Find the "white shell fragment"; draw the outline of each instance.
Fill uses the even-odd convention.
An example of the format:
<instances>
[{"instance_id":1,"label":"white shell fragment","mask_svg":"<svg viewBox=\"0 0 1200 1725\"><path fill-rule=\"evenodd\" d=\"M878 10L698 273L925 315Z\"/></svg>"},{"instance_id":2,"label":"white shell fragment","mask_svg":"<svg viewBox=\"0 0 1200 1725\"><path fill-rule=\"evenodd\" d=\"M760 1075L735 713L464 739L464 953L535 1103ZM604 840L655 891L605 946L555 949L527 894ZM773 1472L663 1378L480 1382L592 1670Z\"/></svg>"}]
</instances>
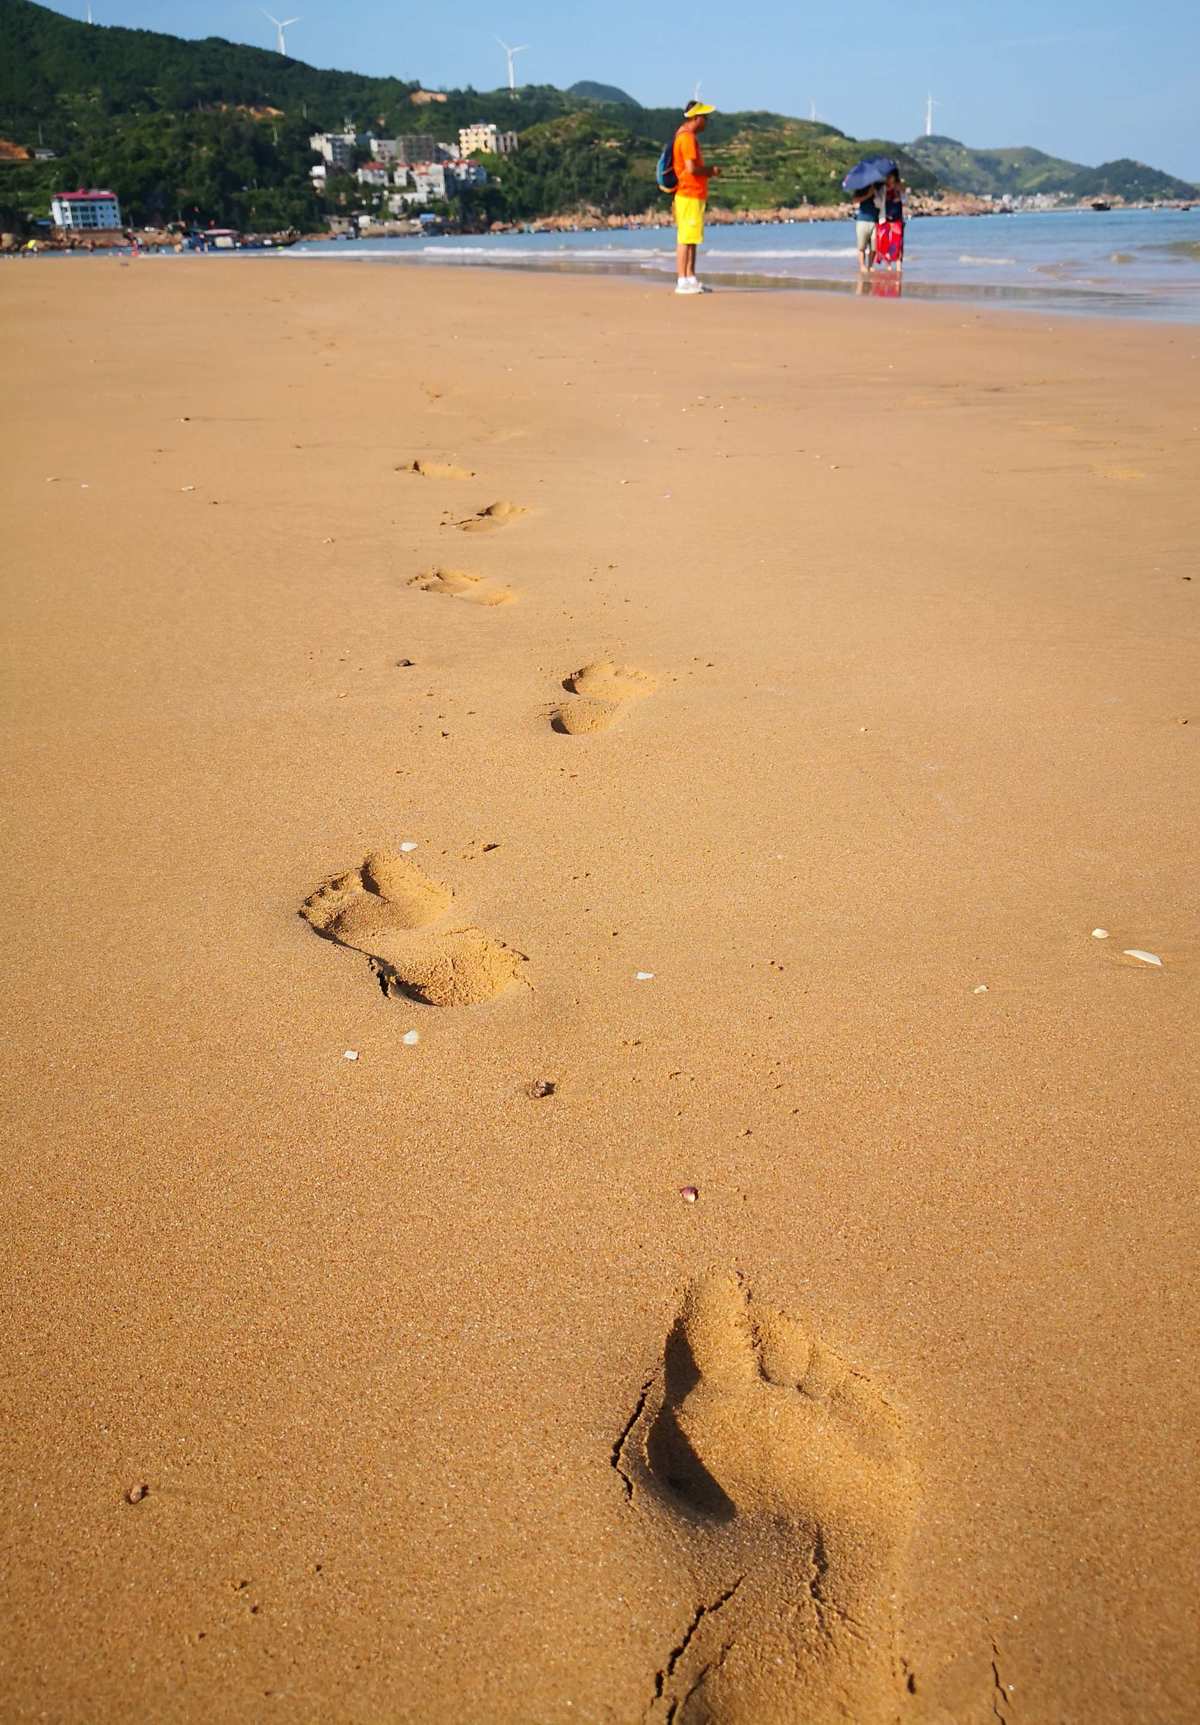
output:
<instances>
[{"instance_id":1,"label":"white shell fragment","mask_svg":"<svg viewBox=\"0 0 1200 1725\"><path fill-rule=\"evenodd\" d=\"M1100 939L1104 939L1108 938L1108 930L1098 927L1091 931L1093 938Z\"/></svg>"},{"instance_id":2,"label":"white shell fragment","mask_svg":"<svg viewBox=\"0 0 1200 1725\"><path fill-rule=\"evenodd\" d=\"M1163 962L1159 956L1141 949L1125 949L1122 956L1129 956L1151 965L1161 967Z\"/></svg>"},{"instance_id":3,"label":"white shell fragment","mask_svg":"<svg viewBox=\"0 0 1200 1725\"><path fill-rule=\"evenodd\" d=\"M980 984L975 987L973 991L976 994L984 994L988 992L988 985Z\"/></svg>"},{"instance_id":4,"label":"white shell fragment","mask_svg":"<svg viewBox=\"0 0 1200 1725\"><path fill-rule=\"evenodd\" d=\"M682 1186L679 1190L680 1195L686 1203L695 1203L698 1199L699 1194L698 1189L694 1186Z\"/></svg>"},{"instance_id":5,"label":"white shell fragment","mask_svg":"<svg viewBox=\"0 0 1200 1725\"><path fill-rule=\"evenodd\" d=\"M639 971L635 973L635 980L642 981L653 980L655 973L643 971Z\"/></svg>"},{"instance_id":6,"label":"white shell fragment","mask_svg":"<svg viewBox=\"0 0 1200 1725\"><path fill-rule=\"evenodd\" d=\"M400 851L405 853L413 851L417 848L417 841L406 840L402 842L399 847Z\"/></svg>"},{"instance_id":7,"label":"white shell fragment","mask_svg":"<svg viewBox=\"0 0 1200 1725\"><path fill-rule=\"evenodd\" d=\"M408 1031L403 1035L402 1040L403 1044L407 1046L414 1046L420 1041L419 1032L414 1029Z\"/></svg>"},{"instance_id":8,"label":"white shell fragment","mask_svg":"<svg viewBox=\"0 0 1200 1725\"><path fill-rule=\"evenodd\" d=\"M356 1062L359 1058L359 1054L357 1050L346 1049L343 1058L349 1061Z\"/></svg>"}]
</instances>

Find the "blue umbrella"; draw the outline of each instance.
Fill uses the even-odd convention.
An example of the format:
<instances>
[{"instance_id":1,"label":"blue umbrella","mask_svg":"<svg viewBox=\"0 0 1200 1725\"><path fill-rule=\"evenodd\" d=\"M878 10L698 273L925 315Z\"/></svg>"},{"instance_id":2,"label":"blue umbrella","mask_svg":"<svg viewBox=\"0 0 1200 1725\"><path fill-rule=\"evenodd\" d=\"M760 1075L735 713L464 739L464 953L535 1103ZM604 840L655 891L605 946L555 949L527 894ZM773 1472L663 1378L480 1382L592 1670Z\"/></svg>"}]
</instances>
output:
<instances>
[{"instance_id":1,"label":"blue umbrella","mask_svg":"<svg viewBox=\"0 0 1200 1725\"><path fill-rule=\"evenodd\" d=\"M883 182L889 173L896 171L897 165L894 159L882 155L865 158L853 167L847 174L842 182L844 190L852 193L865 190L871 186Z\"/></svg>"}]
</instances>

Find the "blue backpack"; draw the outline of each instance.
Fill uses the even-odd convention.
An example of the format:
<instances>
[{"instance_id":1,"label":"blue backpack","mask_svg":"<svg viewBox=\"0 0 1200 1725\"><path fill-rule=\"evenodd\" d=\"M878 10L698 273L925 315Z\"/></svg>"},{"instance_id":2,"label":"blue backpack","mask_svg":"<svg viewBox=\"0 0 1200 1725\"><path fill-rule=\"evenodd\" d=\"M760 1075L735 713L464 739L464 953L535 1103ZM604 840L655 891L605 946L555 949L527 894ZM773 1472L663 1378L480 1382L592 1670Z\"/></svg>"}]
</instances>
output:
<instances>
[{"instance_id":1,"label":"blue backpack","mask_svg":"<svg viewBox=\"0 0 1200 1725\"><path fill-rule=\"evenodd\" d=\"M661 192L673 195L677 189L677 177L673 161L675 140L673 135L671 140L665 145L658 159L656 170L656 183Z\"/></svg>"}]
</instances>

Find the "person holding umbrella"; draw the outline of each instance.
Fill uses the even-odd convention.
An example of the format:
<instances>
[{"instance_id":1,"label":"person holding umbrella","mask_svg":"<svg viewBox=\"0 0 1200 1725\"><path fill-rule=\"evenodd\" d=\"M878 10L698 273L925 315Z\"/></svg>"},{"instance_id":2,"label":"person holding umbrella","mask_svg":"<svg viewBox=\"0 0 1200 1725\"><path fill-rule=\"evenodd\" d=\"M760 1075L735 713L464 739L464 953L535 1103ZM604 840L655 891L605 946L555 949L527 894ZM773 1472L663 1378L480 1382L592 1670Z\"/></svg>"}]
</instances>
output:
<instances>
[{"instance_id":1,"label":"person holding umbrella","mask_svg":"<svg viewBox=\"0 0 1200 1725\"><path fill-rule=\"evenodd\" d=\"M860 274L865 276L874 264L877 226L883 216L883 187L889 175L896 172L897 165L890 157L878 156L863 159L848 172L843 181L843 189L858 197L855 219L856 227L856 244Z\"/></svg>"}]
</instances>

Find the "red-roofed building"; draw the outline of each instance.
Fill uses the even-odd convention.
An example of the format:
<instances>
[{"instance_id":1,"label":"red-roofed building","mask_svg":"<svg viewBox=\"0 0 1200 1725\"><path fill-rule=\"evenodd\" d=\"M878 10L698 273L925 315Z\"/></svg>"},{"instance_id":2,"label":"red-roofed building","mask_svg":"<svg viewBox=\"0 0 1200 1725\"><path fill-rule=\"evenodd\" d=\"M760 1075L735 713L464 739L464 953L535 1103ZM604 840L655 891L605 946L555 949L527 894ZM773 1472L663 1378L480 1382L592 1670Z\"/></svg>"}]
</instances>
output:
<instances>
[{"instance_id":1,"label":"red-roofed building","mask_svg":"<svg viewBox=\"0 0 1200 1725\"><path fill-rule=\"evenodd\" d=\"M69 230L103 230L120 229L122 225L119 202L115 194L107 190L80 190L58 194L51 200L51 218L54 226Z\"/></svg>"}]
</instances>

